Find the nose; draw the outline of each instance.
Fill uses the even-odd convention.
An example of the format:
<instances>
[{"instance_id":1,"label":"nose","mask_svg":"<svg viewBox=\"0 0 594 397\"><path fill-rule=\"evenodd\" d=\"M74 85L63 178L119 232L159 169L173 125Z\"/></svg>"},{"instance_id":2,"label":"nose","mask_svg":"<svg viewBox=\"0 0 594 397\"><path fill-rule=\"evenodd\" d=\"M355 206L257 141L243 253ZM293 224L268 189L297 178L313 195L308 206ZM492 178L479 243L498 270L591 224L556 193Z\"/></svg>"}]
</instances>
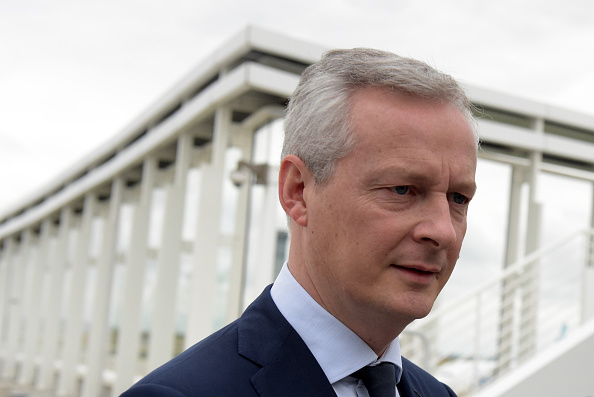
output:
<instances>
[{"instance_id":1,"label":"nose","mask_svg":"<svg viewBox=\"0 0 594 397\"><path fill-rule=\"evenodd\" d=\"M421 243L429 244L438 249L446 249L457 242L458 232L463 232L463 230L457 231L453 220L449 200L444 196L428 199L425 206L421 209L419 216L419 220L413 232L415 240Z\"/></svg>"}]
</instances>

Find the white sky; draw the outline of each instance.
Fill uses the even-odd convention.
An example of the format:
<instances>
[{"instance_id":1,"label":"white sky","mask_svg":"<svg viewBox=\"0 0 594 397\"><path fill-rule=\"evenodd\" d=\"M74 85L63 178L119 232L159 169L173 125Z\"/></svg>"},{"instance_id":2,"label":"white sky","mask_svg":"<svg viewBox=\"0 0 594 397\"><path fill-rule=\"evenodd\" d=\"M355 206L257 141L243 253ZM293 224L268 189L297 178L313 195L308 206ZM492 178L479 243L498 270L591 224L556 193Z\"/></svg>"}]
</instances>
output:
<instances>
[{"instance_id":1,"label":"white sky","mask_svg":"<svg viewBox=\"0 0 594 397\"><path fill-rule=\"evenodd\" d=\"M522 96L594 115L594 2L589 0L502 0L498 1L444 0L304 0L297 2L262 0L249 1L231 0L206 1L202 0L115 0L91 1L69 0L4 0L0 5L0 212L52 178L114 135L211 52L246 25L252 24L331 47L374 47L421 59L453 75L463 82Z\"/></svg>"}]
</instances>

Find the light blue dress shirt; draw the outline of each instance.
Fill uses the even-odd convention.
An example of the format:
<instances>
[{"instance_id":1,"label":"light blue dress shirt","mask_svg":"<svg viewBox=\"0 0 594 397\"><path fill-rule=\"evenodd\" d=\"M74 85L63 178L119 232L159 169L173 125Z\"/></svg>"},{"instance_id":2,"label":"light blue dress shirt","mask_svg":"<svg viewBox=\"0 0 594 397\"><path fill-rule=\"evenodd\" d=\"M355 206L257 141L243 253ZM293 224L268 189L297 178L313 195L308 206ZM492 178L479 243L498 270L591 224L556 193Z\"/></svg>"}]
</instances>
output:
<instances>
[{"instance_id":1,"label":"light blue dress shirt","mask_svg":"<svg viewBox=\"0 0 594 397\"><path fill-rule=\"evenodd\" d=\"M329 313L312 298L295 279L285 263L273 285L271 291L272 298L279 310L304 341L318 362L335 391L338 397L369 397L368 393L360 380L349 375L365 366L387 361L396 365L398 384L402 371L402 361L398 337L392 342L382 356L378 358L374 351L361 339L340 321ZM397 389L395 396L399 397Z\"/></svg>"}]
</instances>

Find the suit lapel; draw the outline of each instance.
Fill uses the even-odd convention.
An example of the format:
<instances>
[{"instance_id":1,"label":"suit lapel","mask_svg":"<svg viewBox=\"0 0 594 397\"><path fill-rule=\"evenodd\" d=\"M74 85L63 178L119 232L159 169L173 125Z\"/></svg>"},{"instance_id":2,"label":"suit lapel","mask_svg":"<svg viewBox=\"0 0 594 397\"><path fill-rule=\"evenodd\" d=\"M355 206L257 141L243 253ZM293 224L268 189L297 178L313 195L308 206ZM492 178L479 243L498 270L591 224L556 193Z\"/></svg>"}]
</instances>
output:
<instances>
[{"instance_id":1,"label":"suit lapel","mask_svg":"<svg viewBox=\"0 0 594 397\"><path fill-rule=\"evenodd\" d=\"M401 381L397 387L400 397L423 397L420 393L408 385L406 384L402 384L402 379Z\"/></svg>"},{"instance_id":2,"label":"suit lapel","mask_svg":"<svg viewBox=\"0 0 594 397\"><path fill-rule=\"evenodd\" d=\"M252 384L261 397L270 397L283 396L290 397L305 396L336 397L334 391L321 368L303 341L278 310L270 295L270 286L260 296L245 312L238 323L238 353L263 367L252 378Z\"/></svg>"},{"instance_id":3,"label":"suit lapel","mask_svg":"<svg viewBox=\"0 0 594 397\"><path fill-rule=\"evenodd\" d=\"M403 357L403 372L400 381L397 386L400 397L428 397L423 395L417 390L422 390L417 387L418 380L414 376L414 375L408 365L409 361Z\"/></svg>"},{"instance_id":4,"label":"suit lapel","mask_svg":"<svg viewBox=\"0 0 594 397\"><path fill-rule=\"evenodd\" d=\"M278 355L260 370L252 379L252 383L261 397L268 397L285 396L289 397L308 396L319 396L336 397L334 391L324 373L315 359L308 349L304 350L305 344L294 330L286 340L284 346L279 350Z\"/></svg>"}]
</instances>

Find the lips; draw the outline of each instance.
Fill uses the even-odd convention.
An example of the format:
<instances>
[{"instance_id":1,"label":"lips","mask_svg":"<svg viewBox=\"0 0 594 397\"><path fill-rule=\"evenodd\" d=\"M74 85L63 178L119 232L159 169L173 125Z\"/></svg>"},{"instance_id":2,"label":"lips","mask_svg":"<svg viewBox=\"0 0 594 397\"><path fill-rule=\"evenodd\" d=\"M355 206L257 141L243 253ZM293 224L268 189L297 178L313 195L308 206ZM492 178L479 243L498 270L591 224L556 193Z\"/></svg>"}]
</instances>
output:
<instances>
[{"instance_id":1,"label":"lips","mask_svg":"<svg viewBox=\"0 0 594 397\"><path fill-rule=\"evenodd\" d=\"M438 267L433 266L421 265L397 265L393 264L392 266L399 271L402 277L412 283L417 284L429 284L437 278L439 278L440 271Z\"/></svg>"},{"instance_id":2,"label":"lips","mask_svg":"<svg viewBox=\"0 0 594 397\"><path fill-rule=\"evenodd\" d=\"M417 272L421 274L435 274L440 272L439 268L435 266L419 265L398 265L392 264L392 266L406 270Z\"/></svg>"}]
</instances>

